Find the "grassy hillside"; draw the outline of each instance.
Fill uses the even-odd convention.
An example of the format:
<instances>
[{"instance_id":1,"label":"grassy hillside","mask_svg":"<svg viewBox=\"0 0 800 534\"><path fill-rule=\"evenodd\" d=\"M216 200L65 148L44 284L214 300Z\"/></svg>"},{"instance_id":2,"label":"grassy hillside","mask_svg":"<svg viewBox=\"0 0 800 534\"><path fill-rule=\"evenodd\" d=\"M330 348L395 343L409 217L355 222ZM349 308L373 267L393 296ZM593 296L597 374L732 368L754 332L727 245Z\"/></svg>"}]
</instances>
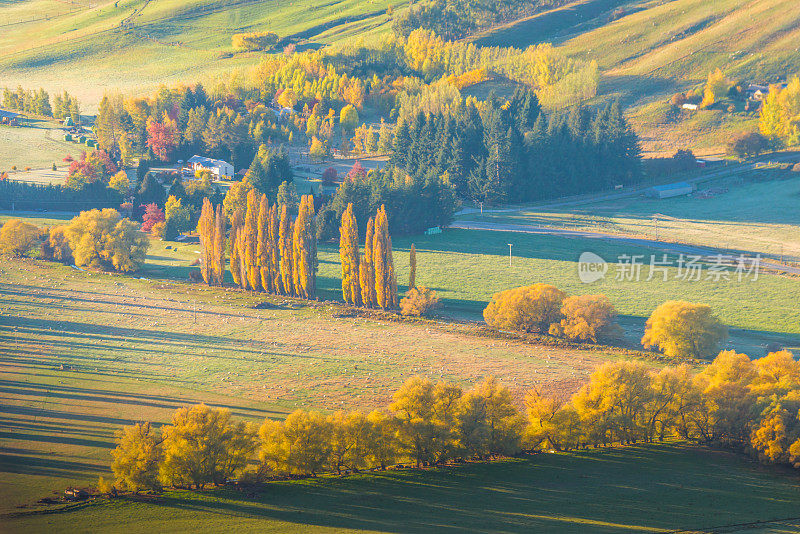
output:
<instances>
[{"instance_id":1,"label":"grassy hillside","mask_svg":"<svg viewBox=\"0 0 800 534\"><path fill-rule=\"evenodd\" d=\"M523 46L545 41L559 42L572 57L597 60L603 72L599 93L604 99L620 97L626 104L636 106L631 115L634 123L644 135L645 148L655 152L668 152L685 147L717 152L732 133L752 125L756 117L740 112L729 114L719 110L675 117L665 103L671 94L689 89L703 83L709 72L719 67L732 79L747 83L784 80L800 70L800 3L781 0L691 0L619 2L612 0L580 0L566 7L506 25L479 36L478 43ZM619 7L615 17L609 16Z\"/></svg>"},{"instance_id":2,"label":"grassy hillside","mask_svg":"<svg viewBox=\"0 0 800 534\"><path fill-rule=\"evenodd\" d=\"M230 3L213 0L136 0L102 1L85 5L61 3L55 0L24 0L0 5L0 62L0 85L43 86L52 90L66 88L84 100L97 100L104 92L116 88L146 91L162 83L207 79L215 74L259 62L259 53L233 54L231 35L238 32L273 31L283 38L291 38L301 46L317 46L354 35L371 34L387 30L387 6L399 4L394 0L376 0L365 2L346 0L321 4L312 0L281 2L274 0L238 0Z\"/></svg>"}]
</instances>

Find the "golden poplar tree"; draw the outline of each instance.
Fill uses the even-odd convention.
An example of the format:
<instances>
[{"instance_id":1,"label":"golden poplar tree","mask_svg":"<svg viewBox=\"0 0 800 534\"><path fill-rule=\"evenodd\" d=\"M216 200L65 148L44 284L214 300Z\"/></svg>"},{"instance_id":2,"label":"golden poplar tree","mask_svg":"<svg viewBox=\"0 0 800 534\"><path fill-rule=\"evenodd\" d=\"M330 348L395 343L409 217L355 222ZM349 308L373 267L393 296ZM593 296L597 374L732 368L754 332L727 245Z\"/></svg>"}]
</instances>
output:
<instances>
[{"instance_id":1,"label":"golden poplar tree","mask_svg":"<svg viewBox=\"0 0 800 534\"><path fill-rule=\"evenodd\" d=\"M340 257L342 269L342 288L344 301L349 304L356 305L361 305L361 290L359 280L359 262L360 256L358 248L358 232L357 223L353 211L353 206L350 202L342 216L340 231Z\"/></svg>"},{"instance_id":2,"label":"golden poplar tree","mask_svg":"<svg viewBox=\"0 0 800 534\"><path fill-rule=\"evenodd\" d=\"M259 197L254 188L248 192L243 239L244 241L242 245L244 250L243 256L248 288L253 291L257 291L261 289L261 282L260 271L258 267L258 225Z\"/></svg>"},{"instance_id":3,"label":"golden poplar tree","mask_svg":"<svg viewBox=\"0 0 800 534\"><path fill-rule=\"evenodd\" d=\"M257 263L261 286L264 291L270 292L274 292L273 281L270 270L271 264L271 256L269 236L269 215L270 211L266 195L262 194L259 204L258 218L257 223Z\"/></svg>"},{"instance_id":4,"label":"golden poplar tree","mask_svg":"<svg viewBox=\"0 0 800 534\"><path fill-rule=\"evenodd\" d=\"M376 214L373 250L373 259L375 278L375 290L377 301L377 305L384 309L394 307L397 301L396 292L396 280L393 263L390 237L388 231L388 221L383 204Z\"/></svg>"},{"instance_id":5,"label":"golden poplar tree","mask_svg":"<svg viewBox=\"0 0 800 534\"><path fill-rule=\"evenodd\" d=\"M303 298L312 299L315 295L316 252L313 197L309 195L304 195L301 200L298 216L295 222L293 236L293 259L294 263L293 276L295 294Z\"/></svg>"},{"instance_id":6,"label":"golden poplar tree","mask_svg":"<svg viewBox=\"0 0 800 534\"><path fill-rule=\"evenodd\" d=\"M226 216L222 204L218 204L216 210L216 221L214 233L214 257L213 268L216 285L224 286L225 263Z\"/></svg>"},{"instance_id":7,"label":"golden poplar tree","mask_svg":"<svg viewBox=\"0 0 800 534\"><path fill-rule=\"evenodd\" d=\"M412 243L410 250L409 257L409 271L410 269L408 289L412 289L416 287L415 281L416 275L416 266L417 266L415 245Z\"/></svg>"},{"instance_id":8,"label":"golden poplar tree","mask_svg":"<svg viewBox=\"0 0 800 534\"><path fill-rule=\"evenodd\" d=\"M240 211L235 212L233 217L229 241L230 253L230 269L234 283L242 288L244 282L241 278L241 265L242 259L239 252L238 242L241 231L242 219Z\"/></svg>"},{"instance_id":9,"label":"golden poplar tree","mask_svg":"<svg viewBox=\"0 0 800 534\"><path fill-rule=\"evenodd\" d=\"M361 289L361 297L363 305L367 307L373 307L377 305L377 301L375 293L375 274L373 256L374 234L374 219L370 218L367 224L366 235L364 249L364 255L360 262L360 270L359 274Z\"/></svg>"},{"instance_id":10,"label":"golden poplar tree","mask_svg":"<svg viewBox=\"0 0 800 534\"><path fill-rule=\"evenodd\" d=\"M284 293L288 295L294 295L293 270L292 226L292 222L287 207L284 203L280 208L279 239L279 246L280 258L279 263L280 267L281 279Z\"/></svg>"},{"instance_id":11,"label":"golden poplar tree","mask_svg":"<svg viewBox=\"0 0 800 534\"><path fill-rule=\"evenodd\" d=\"M272 280L272 287L274 292L278 294L283 293L283 287L280 268L279 233L279 226L278 205L274 204L270 209L268 225L270 249L270 264L269 269Z\"/></svg>"},{"instance_id":12,"label":"golden poplar tree","mask_svg":"<svg viewBox=\"0 0 800 534\"><path fill-rule=\"evenodd\" d=\"M214 282L213 270L213 259L215 222L213 206L208 198L204 198L200 218L198 222L197 230L201 242L202 254L200 269L203 279L209 286Z\"/></svg>"}]
</instances>

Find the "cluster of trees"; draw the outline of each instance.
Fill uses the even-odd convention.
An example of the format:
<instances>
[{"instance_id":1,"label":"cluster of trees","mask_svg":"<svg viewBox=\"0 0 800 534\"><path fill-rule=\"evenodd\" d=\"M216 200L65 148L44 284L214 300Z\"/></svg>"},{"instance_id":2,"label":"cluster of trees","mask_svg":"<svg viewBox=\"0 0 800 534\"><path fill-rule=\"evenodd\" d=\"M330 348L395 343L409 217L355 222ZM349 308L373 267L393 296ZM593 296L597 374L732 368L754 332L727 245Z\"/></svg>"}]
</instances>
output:
<instances>
[{"instance_id":1,"label":"cluster of trees","mask_svg":"<svg viewBox=\"0 0 800 534\"><path fill-rule=\"evenodd\" d=\"M460 195L484 202L503 203L513 197L517 201L535 200L608 188L614 185L635 183L641 176L639 140L627 123L618 104L613 104L595 113L581 107L574 108L567 114L554 114L549 117L542 112L535 94L528 90L517 90L508 104L493 97L478 105L474 100L458 101L446 112L435 114L417 113L411 121L400 123L395 131L391 164L411 174L426 172L444 175Z\"/></svg>"},{"instance_id":2,"label":"cluster of trees","mask_svg":"<svg viewBox=\"0 0 800 534\"><path fill-rule=\"evenodd\" d=\"M493 327L527 332L544 333L573 340L596 342L618 336L620 329L616 322L617 313L607 296L599 294L591 295L571 296L551 285L538 283L533 285L510 289L494 294L483 313L486 323ZM641 341L644 348L657 348L669 357L701 359L713 356L727 336L727 329L713 313L709 305L680 301L667 301L654 310L646 322L644 335Z\"/></svg>"},{"instance_id":3,"label":"cluster of trees","mask_svg":"<svg viewBox=\"0 0 800 534\"><path fill-rule=\"evenodd\" d=\"M19 219L10 219L0 229L0 252L20 257L27 255L38 246L43 259L89 267L95 267L126 272L136 271L143 264L149 244L147 237L141 232L138 224L126 218L122 218L116 210L111 209L95 210L82 212L65 225L43 229Z\"/></svg>"},{"instance_id":4,"label":"cluster of trees","mask_svg":"<svg viewBox=\"0 0 800 534\"><path fill-rule=\"evenodd\" d=\"M448 225L452 220L458 204L456 192L448 177L438 173L435 169L421 170L412 174L394 165L366 172L358 162L349 172L329 203L320 210L320 219L334 222L321 227L319 237L323 240L335 238L337 227L335 221L339 221L348 205L353 204L353 212L359 228L365 229L369 217L381 207L385 206L389 225L395 235L404 235L420 233L431 227Z\"/></svg>"},{"instance_id":5,"label":"cluster of trees","mask_svg":"<svg viewBox=\"0 0 800 534\"><path fill-rule=\"evenodd\" d=\"M118 206L120 201L120 195L117 190L100 183L88 186L81 190L71 189L59 184L40 184L20 182L0 179L0 208L8 210L27 210L44 208L49 210L78 211L98 207L105 207Z\"/></svg>"},{"instance_id":6,"label":"cluster of trees","mask_svg":"<svg viewBox=\"0 0 800 534\"><path fill-rule=\"evenodd\" d=\"M110 178L118 172L118 167L111 159L106 151L102 150L94 150L90 152L82 151L78 159L73 159L69 156L64 159L69 159L70 167L64 185L67 188L81 191L90 185L101 187L109 186Z\"/></svg>"},{"instance_id":7,"label":"cluster of trees","mask_svg":"<svg viewBox=\"0 0 800 534\"><path fill-rule=\"evenodd\" d=\"M278 43L279 39L278 35L273 32L249 32L247 33L237 33L232 35L232 46L236 49L244 51L269 51Z\"/></svg>"},{"instance_id":8,"label":"cluster of trees","mask_svg":"<svg viewBox=\"0 0 800 534\"><path fill-rule=\"evenodd\" d=\"M80 110L77 98L64 91L63 95L56 94L51 105L51 99L49 93L42 88L35 90L31 89L27 90L19 86L13 91L7 88L3 88L3 106L23 113L27 113L62 119L71 116L75 124L80 123Z\"/></svg>"},{"instance_id":9,"label":"cluster of trees","mask_svg":"<svg viewBox=\"0 0 800 534\"><path fill-rule=\"evenodd\" d=\"M366 226L366 233L363 256L359 251L359 237L358 224L354 213L353 204L348 205L341 217L340 240L340 256L342 268L342 286L343 298L346 303L357 306L388 308L398 307L397 283L392 252L392 241L388 231L389 225L385 205L379 208L374 218L370 217Z\"/></svg>"},{"instance_id":10,"label":"cluster of trees","mask_svg":"<svg viewBox=\"0 0 800 534\"><path fill-rule=\"evenodd\" d=\"M447 39L460 39L476 32L494 25L564 5L568 0L535 0L523 2L508 0L489 2L478 0L427 0L413 4L393 18L393 29L396 33L407 36L419 27L435 31Z\"/></svg>"},{"instance_id":11,"label":"cluster of trees","mask_svg":"<svg viewBox=\"0 0 800 534\"><path fill-rule=\"evenodd\" d=\"M760 122L760 132L776 146L795 146L800 145L800 77L794 76L784 89L777 85L772 85L761 109Z\"/></svg>"},{"instance_id":12,"label":"cluster of trees","mask_svg":"<svg viewBox=\"0 0 800 534\"><path fill-rule=\"evenodd\" d=\"M774 352L758 360L727 350L696 375L685 365L657 370L637 361L608 362L600 366L573 396L536 389L528 392L521 407L510 390L490 376L466 391L456 384L432 381L419 376L410 378L394 395L388 410L339 412L328 415L298 409L283 421L266 420L258 430L251 423L233 422L228 411L201 405L179 409L170 424L159 431L148 422L126 427L119 433L112 466L117 487L131 491L154 490L167 486L202 488L207 483L222 483L237 475L255 481L277 474L314 476L326 472L339 473L387 467L397 463L412 463L418 466L437 464L463 458L480 459L495 455L511 455L521 451L552 450L566 451L584 448L657 441L672 438L725 447L748 452L763 462L800 466L800 365L789 351ZM258 453L257 470L243 473Z\"/></svg>"},{"instance_id":13,"label":"cluster of trees","mask_svg":"<svg viewBox=\"0 0 800 534\"><path fill-rule=\"evenodd\" d=\"M533 285L515 288L495 293L483 313L484 319L492 327L529 332L544 333L575 340L596 342L599 340L613 338L618 334L619 328L616 322L617 312L605 295L593 295L571 296L551 285L538 283Z\"/></svg>"},{"instance_id":14,"label":"cluster of trees","mask_svg":"<svg viewBox=\"0 0 800 534\"><path fill-rule=\"evenodd\" d=\"M316 274L318 266L316 240L315 213L313 199L310 195L302 196L295 215L293 206L283 203L270 206L266 195L259 196L255 190L250 190L247 195L245 210L234 212L230 236L230 267L234 282L244 289L314 299L316 294Z\"/></svg>"}]
</instances>

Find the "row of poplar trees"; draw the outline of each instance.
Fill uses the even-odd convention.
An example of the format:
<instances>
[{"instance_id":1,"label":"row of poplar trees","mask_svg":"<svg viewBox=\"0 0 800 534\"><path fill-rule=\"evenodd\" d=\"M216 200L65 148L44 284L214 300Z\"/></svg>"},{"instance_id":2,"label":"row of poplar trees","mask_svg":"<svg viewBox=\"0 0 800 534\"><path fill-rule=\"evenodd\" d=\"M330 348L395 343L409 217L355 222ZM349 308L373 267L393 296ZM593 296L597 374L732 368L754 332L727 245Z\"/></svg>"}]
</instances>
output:
<instances>
[{"instance_id":1,"label":"row of poplar trees","mask_svg":"<svg viewBox=\"0 0 800 534\"><path fill-rule=\"evenodd\" d=\"M314 204L312 195L304 195L301 200L296 218L292 217L289 206L283 204L270 206L266 195L259 196L255 190L248 192L245 212L238 211L233 214L228 242L231 275L235 284L244 289L311 299L316 297L317 248ZM201 270L204 280L210 285L223 285L225 258L225 214L219 205L215 210L206 198L198 226L203 252Z\"/></svg>"},{"instance_id":2,"label":"row of poplar trees","mask_svg":"<svg viewBox=\"0 0 800 534\"><path fill-rule=\"evenodd\" d=\"M357 306L378 307L385 309L398 307L398 292L392 252L392 244L388 229L388 219L384 205L379 208L375 217L368 220L363 255L359 252L359 231L351 202L342 214L340 233L340 256L342 268L342 283L343 297L346 303Z\"/></svg>"}]
</instances>

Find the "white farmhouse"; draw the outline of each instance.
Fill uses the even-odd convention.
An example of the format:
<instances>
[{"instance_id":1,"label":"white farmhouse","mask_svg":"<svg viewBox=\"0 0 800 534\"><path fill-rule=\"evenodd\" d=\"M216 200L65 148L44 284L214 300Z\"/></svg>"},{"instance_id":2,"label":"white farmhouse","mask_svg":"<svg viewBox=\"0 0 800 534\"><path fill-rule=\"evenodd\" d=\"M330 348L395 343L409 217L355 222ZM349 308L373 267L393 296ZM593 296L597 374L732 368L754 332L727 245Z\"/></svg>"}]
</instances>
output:
<instances>
[{"instance_id":1,"label":"white farmhouse","mask_svg":"<svg viewBox=\"0 0 800 534\"><path fill-rule=\"evenodd\" d=\"M196 155L190 157L187 161L188 166L194 171L201 170L208 170L219 179L233 180L234 174L234 166L222 160L218 160Z\"/></svg>"}]
</instances>

